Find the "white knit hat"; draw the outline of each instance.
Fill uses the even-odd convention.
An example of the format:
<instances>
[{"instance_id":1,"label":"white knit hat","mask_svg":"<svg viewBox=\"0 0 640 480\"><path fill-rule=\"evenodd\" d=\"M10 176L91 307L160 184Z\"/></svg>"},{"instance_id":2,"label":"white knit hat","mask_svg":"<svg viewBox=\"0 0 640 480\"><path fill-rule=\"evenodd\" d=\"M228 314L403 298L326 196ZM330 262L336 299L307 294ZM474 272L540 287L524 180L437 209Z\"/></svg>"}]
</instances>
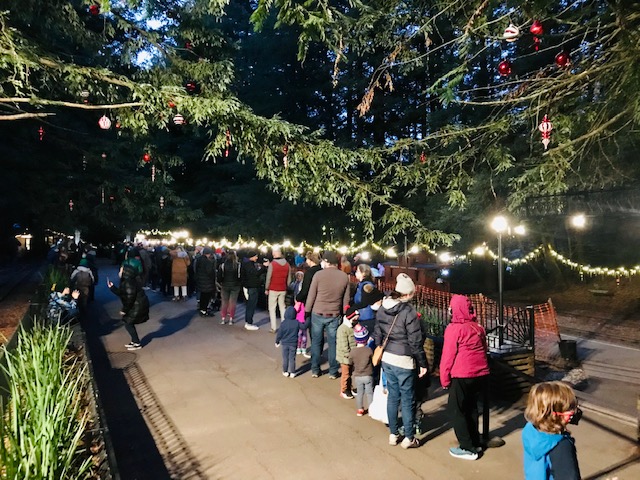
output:
<instances>
[{"instance_id":1,"label":"white knit hat","mask_svg":"<svg viewBox=\"0 0 640 480\"><path fill-rule=\"evenodd\" d=\"M396 282L395 291L404 295L414 294L415 290L415 285L411 278L405 273L400 273L396 278Z\"/></svg>"}]
</instances>

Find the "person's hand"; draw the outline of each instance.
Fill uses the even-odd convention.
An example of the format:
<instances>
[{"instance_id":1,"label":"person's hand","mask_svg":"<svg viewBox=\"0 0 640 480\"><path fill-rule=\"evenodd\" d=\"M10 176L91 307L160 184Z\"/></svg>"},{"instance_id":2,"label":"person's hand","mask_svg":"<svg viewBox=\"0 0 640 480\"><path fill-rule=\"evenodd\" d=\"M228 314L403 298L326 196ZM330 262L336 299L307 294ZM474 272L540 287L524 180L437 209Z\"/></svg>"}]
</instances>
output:
<instances>
[{"instance_id":1,"label":"person's hand","mask_svg":"<svg viewBox=\"0 0 640 480\"><path fill-rule=\"evenodd\" d=\"M65 287L62 292L62 295L65 296L69 294L70 293L70 289L69 287Z\"/></svg>"},{"instance_id":2,"label":"person's hand","mask_svg":"<svg viewBox=\"0 0 640 480\"><path fill-rule=\"evenodd\" d=\"M108 288L112 288L114 284L109 280L107 278L107 284Z\"/></svg>"},{"instance_id":3,"label":"person's hand","mask_svg":"<svg viewBox=\"0 0 640 480\"><path fill-rule=\"evenodd\" d=\"M72 293L72 298L76 300L80 297L80 291L78 290L74 290Z\"/></svg>"},{"instance_id":4,"label":"person's hand","mask_svg":"<svg viewBox=\"0 0 640 480\"><path fill-rule=\"evenodd\" d=\"M420 367L418 376L421 378L426 375L428 370L424 367Z\"/></svg>"},{"instance_id":5,"label":"person's hand","mask_svg":"<svg viewBox=\"0 0 640 480\"><path fill-rule=\"evenodd\" d=\"M269 290L265 290L265 295L269 296L268 295Z\"/></svg>"}]
</instances>

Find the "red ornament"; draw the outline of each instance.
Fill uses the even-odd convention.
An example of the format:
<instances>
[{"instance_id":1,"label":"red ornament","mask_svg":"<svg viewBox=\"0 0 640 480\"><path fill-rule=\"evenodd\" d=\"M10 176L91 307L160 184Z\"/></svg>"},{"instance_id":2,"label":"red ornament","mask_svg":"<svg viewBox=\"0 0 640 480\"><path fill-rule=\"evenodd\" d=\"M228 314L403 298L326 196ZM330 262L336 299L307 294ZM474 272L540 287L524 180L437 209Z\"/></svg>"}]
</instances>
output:
<instances>
[{"instance_id":1,"label":"red ornament","mask_svg":"<svg viewBox=\"0 0 640 480\"><path fill-rule=\"evenodd\" d=\"M283 164L286 169L288 166L288 153L289 149L287 144L286 143L283 147L283 153L284 155L283 160Z\"/></svg>"},{"instance_id":2,"label":"red ornament","mask_svg":"<svg viewBox=\"0 0 640 480\"><path fill-rule=\"evenodd\" d=\"M539 36L543 35L544 31L544 29L542 23L538 20L534 20L530 28L530 32L535 36Z\"/></svg>"},{"instance_id":3,"label":"red ornament","mask_svg":"<svg viewBox=\"0 0 640 480\"><path fill-rule=\"evenodd\" d=\"M424 152L423 151L420 155L420 163L423 164L426 162L426 156Z\"/></svg>"},{"instance_id":4,"label":"red ornament","mask_svg":"<svg viewBox=\"0 0 640 480\"><path fill-rule=\"evenodd\" d=\"M534 37L534 49L537 53L539 50L541 42L541 39L538 37Z\"/></svg>"},{"instance_id":5,"label":"red ornament","mask_svg":"<svg viewBox=\"0 0 640 480\"><path fill-rule=\"evenodd\" d=\"M89 6L89 13L94 16L98 16L100 13L100 7L97 5L93 4Z\"/></svg>"},{"instance_id":6,"label":"red ornament","mask_svg":"<svg viewBox=\"0 0 640 480\"><path fill-rule=\"evenodd\" d=\"M553 124L549 120L546 114L543 119L538 128L541 133L542 137L542 142L546 150L550 142L550 138L553 128Z\"/></svg>"},{"instance_id":7,"label":"red ornament","mask_svg":"<svg viewBox=\"0 0 640 480\"><path fill-rule=\"evenodd\" d=\"M193 46L191 42L187 41L185 44L185 48L188 50L192 50Z\"/></svg>"},{"instance_id":8,"label":"red ornament","mask_svg":"<svg viewBox=\"0 0 640 480\"><path fill-rule=\"evenodd\" d=\"M169 101L168 104L169 108L175 108L176 104L172 101Z\"/></svg>"},{"instance_id":9,"label":"red ornament","mask_svg":"<svg viewBox=\"0 0 640 480\"><path fill-rule=\"evenodd\" d=\"M185 84L185 88L189 94L196 94L198 91L199 90L198 85L195 81L190 81Z\"/></svg>"},{"instance_id":10,"label":"red ornament","mask_svg":"<svg viewBox=\"0 0 640 480\"><path fill-rule=\"evenodd\" d=\"M39 141L43 141L43 139L45 131L42 125L38 128L39 140Z\"/></svg>"},{"instance_id":11,"label":"red ornament","mask_svg":"<svg viewBox=\"0 0 640 480\"><path fill-rule=\"evenodd\" d=\"M143 161L146 163L149 163L151 160L151 155L148 153L144 153L143 157Z\"/></svg>"},{"instance_id":12,"label":"red ornament","mask_svg":"<svg viewBox=\"0 0 640 480\"><path fill-rule=\"evenodd\" d=\"M507 76L511 74L512 70L512 66L510 61L508 60L504 60L499 63L498 67L498 71L501 76Z\"/></svg>"},{"instance_id":13,"label":"red ornament","mask_svg":"<svg viewBox=\"0 0 640 480\"><path fill-rule=\"evenodd\" d=\"M562 68L567 67L570 63L570 59L569 54L563 51L564 52L559 52L555 57L555 62L558 67Z\"/></svg>"},{"instance_id":14,"label":"red ornament","mask_svg":"<svg viewBox=\"0 0 640 480\"><path fill-rule=\"evenodd\" d=\"M228 158L229 154L229 150L231 145L231 134L229 129L227 129L225 133L225 137L226 137L225 141L226 146L225 151L225 158Z\"/></svg>"},{"instance_id":15,"label":"red ornament","mask_svg":"<svg viewBox=\"0 0 640 480\"><path fill-rule=\"evenodd\" d=\"M121 128L121 124L120 121L116 121L115 126L116 129L120 129Z\"/></svg>"},{"instance_id":16,"label":"red ornament","mask_svg":"<svg viewBox=\"0 0 640 480\"><path fill-rule=\"evenodd\" d=\"M72 211L73 211L74 203L72 199L70 199L68 203L69 207L69 210Z\"/></svg>"}]
</instances>

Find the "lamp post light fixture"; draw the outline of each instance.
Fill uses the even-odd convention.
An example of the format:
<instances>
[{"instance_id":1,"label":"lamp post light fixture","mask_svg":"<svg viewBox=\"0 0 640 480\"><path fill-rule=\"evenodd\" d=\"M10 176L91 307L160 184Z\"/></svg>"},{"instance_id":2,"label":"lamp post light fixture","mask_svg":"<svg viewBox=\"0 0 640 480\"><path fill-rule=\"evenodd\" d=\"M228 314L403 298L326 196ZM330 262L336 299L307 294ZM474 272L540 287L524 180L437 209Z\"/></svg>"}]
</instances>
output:
<instances>
[{"instance_id":1,"label":"lamp post light fixture","mask_svg":"<svg viewBox=\"0 0 640 480\"><path fill-rule=\"evenodd\" d=\"M583 214L576 214L571 217L571 225L576 228L581 229L585 227L586 225L586 216Z\"/></svg>"},{"instance_id":2,"label":"lamp post light fixture","mask_svg":"<svg viewBox=\"0 0 640 480\"><path fill-rule=\"evenodd\" d=\"M498 345L500 349L504 342L504 312L503 291L504 281L503 276L504 272L503 257L503 252L502 237L504 233L511 234L512 232L519 235L525 235L525 228L523 225L519 225L511 229L508 220L503 216L495 216L491 223L491 228L497 233L498 239L498 251L497 255L498 281Z\"/></svg>"}]
</instances>

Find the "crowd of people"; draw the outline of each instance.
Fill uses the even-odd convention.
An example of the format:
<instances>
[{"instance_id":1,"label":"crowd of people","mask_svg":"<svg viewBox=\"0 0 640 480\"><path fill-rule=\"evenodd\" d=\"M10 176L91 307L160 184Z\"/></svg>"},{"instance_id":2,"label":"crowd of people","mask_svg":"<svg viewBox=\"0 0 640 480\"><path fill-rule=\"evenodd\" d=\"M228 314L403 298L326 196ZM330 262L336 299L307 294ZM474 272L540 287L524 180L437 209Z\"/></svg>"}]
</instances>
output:
<instances>
[{"instance_id":1,"label":"crowd of people","mask_svg":"<svg viewBox=\"0 0 640 480\"><path fill-rule=\"evenodd\" d=\"M121 254L118 286L107 278L107 285L122 301L122 319L132 340L125 347L131 351L142 348L135 326L149 319L149 302L144 290L154 288L176 302L195 294L198 298L197 307L200 316L213 316L219 308L221 324L234 325L238 298L243 297L246 306L244 328L250 331L260 330L253 320L261 294L268 312L270 332L275 334L275 346L282 350L282 376L289 378L297 377L296 356L309 357L312 379L327 374L329 379L339 379L339 398L356 400L356 416L365 416L374 401L374 385L379 382L385 394L379 397L386 403L384 420L388 425L390 446L400 445L406 449L420 447L422 404L427 398L430 375L424 345L426 335L419 315L412 303L416 288L411 278L403 273L397 274L394 291L384 292L378 290L372 267L355 259L354 265L334 252L307 252L303 263L297 258L290 262L279 247L274 247L269 260L250 250L239 259L235 252L217 252L207 247L197 247L189 253L181 247L148 249L140 245L127 247ZM471 301L464 295L453 295L450 302L450 322L445 330L439 372L441 388L448 390L448 409L459 446L449 449L453 457L475 461L482 454L483 446L478 427L478 401L485 396L489 378L488 350L485 330L477 321ZM528 422L523 432L525 475L527 479L580 479L574 442L566 426L571 423L576 424L582 414L571 388L559 382L548 382L534 386L530 393L525 416ZM66 312L81 311L91 299L98 274L91 246L57 246L54 263L71 271L72 287L52 294L52 307L60 318ZM322 370L326 342L328 371ZM75 253L76 264L69 260L70 252Z\"/></svg>"}]
</instances>

